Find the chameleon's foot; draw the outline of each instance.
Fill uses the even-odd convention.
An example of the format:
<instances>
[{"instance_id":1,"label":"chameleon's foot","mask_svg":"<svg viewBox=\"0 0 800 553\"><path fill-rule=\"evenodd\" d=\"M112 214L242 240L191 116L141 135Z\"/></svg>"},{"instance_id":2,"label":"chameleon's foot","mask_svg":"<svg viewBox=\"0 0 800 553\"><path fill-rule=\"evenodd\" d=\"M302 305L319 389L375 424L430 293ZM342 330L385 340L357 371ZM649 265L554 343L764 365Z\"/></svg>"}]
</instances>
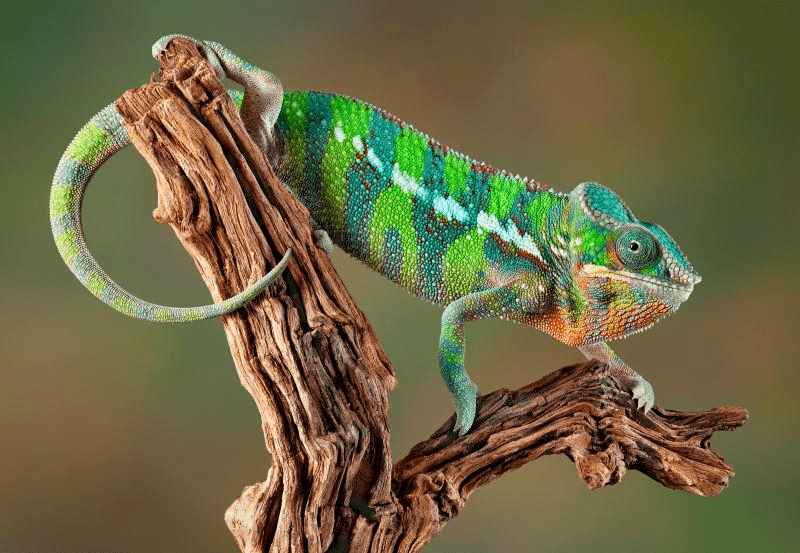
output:
<instances>
[{"instance_id":1,"label":"chameleon's foot","mask_svg":"<svg viewBox=\"0 0 800 553\"><path fill-rule=\"evenodd\" d=\"M636 402L639 409L643 409L644 413L646 413L650 411L654 404L655 399L653 387L640 375L637 372L631 379L630 385L633 398Z\"/></svg>"},{"instance_id":2,"label":"chameleon's foot","mask_svg":"<svg viewBox=\"0 0 800 553\"><path fill-rule=\"evenodd\" d=\"M258 68L246 62L221 44L211 41L202 41L181 35L168 35L158 39L151 49L154 57L164 50L172 38L181 37L194 42L221 80L225 77L244 86L244 96L240 110L241 117L248 133L262 151L268 152L274 144L273 128L281 109L283 94L283 89L279 79L271 73Z\"/></svg>"},{"instance_id":3,"label":"chameleon's foot","mask_svg":"<svg viewBox=\"0 0 800 553\"><path fill-rule=\"evenodd\" d=\"M654 404L655 397L652 386L638 373L631 368L611 350L606 343L601 342L595 344L579 347L580 351L589 359L594 358L601 362L606 363L611 373L621 379L624 384L630 388L638 409L642 409L646 413L650 411Z\"/></svg>"},{"instance_id":4,"label":"chameleon's foot","mask_svg":"<svg viewBox=\"0 0 800 553\"><path fill-rule=\"evenodd\" d=\"M476 413L476 399L478 395L478 386L469 380L463 387L453 393L456 410L456 420L454 430L459 436L463 436L469 431L473 424Z\"/></svg>"},{"instance_id":5,"label":"chameleon's foot","mask_svg":"<svg viewBox=\"0 0 800 553\"><path fill-rule=\"evenodd\" d=\"M152 54L155 59L164 50L173 38L184 38L194 43L201 52L215 72L220 81L225 77L225 71L216 53L204 41L198 40L188 36L174 34L176 35L167 35L162 37L155 42L152 47Z\"/></svg>"},{"instance_id":6,"label":"chameleon's foot","mask_svg":"<svg viewBox=\"0 0 800 553\"><path fill-rule=\"evenodd\" d=\"M333 247L334 245L332 240L326 231L322 229L315 229L313 233L315 245L327 253L330 258L333 253Z\"/></svg>"}]
</instances>

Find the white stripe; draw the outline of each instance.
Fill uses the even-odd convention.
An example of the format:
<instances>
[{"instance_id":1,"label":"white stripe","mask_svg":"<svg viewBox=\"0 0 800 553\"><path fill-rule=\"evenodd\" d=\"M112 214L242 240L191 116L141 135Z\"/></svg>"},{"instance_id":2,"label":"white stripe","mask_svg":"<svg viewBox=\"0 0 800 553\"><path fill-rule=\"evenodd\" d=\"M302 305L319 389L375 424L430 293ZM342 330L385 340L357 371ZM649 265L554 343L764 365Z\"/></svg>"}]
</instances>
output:
<instances>
[{"instance_id":1,"label":"white stripe","mask_svg":"<svg viewBox=\"0 0 800 553\"><path fill-rule=\"evenodd\" d=\"M334 130L334 134L338 142L343 142L345 138L345 134L343 130L340 126L336 126Z\"/></svg>"},{"instance_id":2,"label":"white stripe","mask_svg":"<svg viewBox=\"0 0 800 553\"><path fill-rule=\"evenodd\" d=\"M367 159L370 164L372 164L379 173L382 173L383 169L383 165L382 161L378 158L372 149L367 149Z\"/></svg>"},{"instance_id":3,"label":"white stripe","mask_svg":"<svg viewBox=\"0 0 800 553\"><path fill-rule=\"evenodd\" d=\"M541 253L533 239L529 234L521 233L513 221L509 219L504 228L498 220L495 215L486 213L482 211L477 215L477 224L479 228L495 234L505 241L513 244L541 260L542 260Z\"/></svg>"},{"instance_id":4,"label":"white stripe","mask_svg":"<svg viewBox=\"0 0 800 553\"><path fill-rule=\"evenodd\" d=\"M417 196L423 201L428 199L429 191L418 184L415 178L399 169L399 164L395 163L393 168L392 181L399 186L403 191Z\"/></svg>"},{"instance_id":5,"label":"white stripe","mask_svg":"<svg viewBox=\"0 0 800 553\"><path fill-rule=\"evenodd\" d=\"M563 258L568 258L570 253L566 250L558 247L552 244L550 246L550 250L556 255Z\"/></svg>"},{"instance_id":6,"label":"white stripe","mask_svg":"<svg viewBox=\"0 0 800 553\"><path fill-rule=\"evenodd\" d=\"M468 215L465 209L453 198L449 196L445 198L441 196L437 196L433 202L433 206L436 212L446 217L450 220L454 219L463 223L466 219Z\"/></svg>"}]
</instances>

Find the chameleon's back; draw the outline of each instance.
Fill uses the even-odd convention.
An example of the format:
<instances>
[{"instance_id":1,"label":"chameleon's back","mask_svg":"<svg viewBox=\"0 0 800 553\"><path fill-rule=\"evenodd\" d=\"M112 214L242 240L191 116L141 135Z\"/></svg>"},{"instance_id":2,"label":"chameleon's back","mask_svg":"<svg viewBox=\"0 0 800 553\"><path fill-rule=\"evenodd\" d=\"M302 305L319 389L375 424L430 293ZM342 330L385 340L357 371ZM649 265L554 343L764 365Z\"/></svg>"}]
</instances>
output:
<instances>
[{"instance_id":1,"label":"chameleon's back","mask_svg":"<svg viewBox=\"0 0 800 553\"><path fill-rule=\"evenodd\" d=\"M487 285L489 268L503 261L525 264L546 262L538 247L538 229L547 228L547 218L560 201L561 195L542 190L538 183L497 170L443 146L399 119L369 104L343 96L317 92L286 92L275 130L282 144L279 170L283 179L308 207L315 221L326 230L337 245L416 295L430 301L443 304Z\"/></svg>"}]
</instances>

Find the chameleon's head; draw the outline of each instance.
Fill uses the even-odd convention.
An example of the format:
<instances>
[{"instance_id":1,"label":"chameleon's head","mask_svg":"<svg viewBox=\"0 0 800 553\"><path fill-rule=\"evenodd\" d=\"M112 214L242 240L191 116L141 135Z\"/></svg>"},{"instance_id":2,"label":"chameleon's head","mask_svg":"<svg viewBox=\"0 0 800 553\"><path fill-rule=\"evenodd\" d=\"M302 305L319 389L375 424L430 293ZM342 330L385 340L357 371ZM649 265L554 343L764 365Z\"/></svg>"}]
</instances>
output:
<instances>
[{"instance_id":1,"label":"chameleon's head","mask_svg":"<svg viewBox=\"0 0 800 553\"><path fill-rule=\"evenodd\" d=\"M660 319L674 312L689 295L701 278L694 270L675 242L663 228L637 219L616 194L598 183L588 182L579 185L570 193L568 230L571 240L570 256L573 294L582 296L579 310L584 312L584 342L589 343L623 337L647 328Z\"/></svg>"}]
</instances>

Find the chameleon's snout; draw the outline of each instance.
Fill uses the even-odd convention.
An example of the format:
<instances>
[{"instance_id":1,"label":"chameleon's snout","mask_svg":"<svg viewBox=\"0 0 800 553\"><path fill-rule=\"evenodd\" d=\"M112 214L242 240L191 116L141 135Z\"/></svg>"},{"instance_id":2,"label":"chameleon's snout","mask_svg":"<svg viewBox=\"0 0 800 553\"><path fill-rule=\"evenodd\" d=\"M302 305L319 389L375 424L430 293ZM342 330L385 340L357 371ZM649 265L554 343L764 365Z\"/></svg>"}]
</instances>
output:
<instances>
[{"instance_id":1,"label":"chameleon's snout","mask_svg":"<svg viewBox=\"0 0 800 553\"><path fill-rule=\"evenodd\" d=\"M677 286L673 287L672 292L673 301L675 302L676 307L688 299L694 288L695 284L699 283L702 279L702 278L699 274L692 270L682 275L680 281L673 276L673 281L676 282Z\"/></svg>"},{"instance_id":2,"label":"chameleon's snout","mask_svg":"<svg viewBox=\"0 0 800 553\"><path fill-rule=\"evenodd\" d=\"M669 267L670 275L673 281L679 284L690 288L702 281L702 276L690 267L682 267L676 263L672 263Z\"/></svg>"}]
</instances>

